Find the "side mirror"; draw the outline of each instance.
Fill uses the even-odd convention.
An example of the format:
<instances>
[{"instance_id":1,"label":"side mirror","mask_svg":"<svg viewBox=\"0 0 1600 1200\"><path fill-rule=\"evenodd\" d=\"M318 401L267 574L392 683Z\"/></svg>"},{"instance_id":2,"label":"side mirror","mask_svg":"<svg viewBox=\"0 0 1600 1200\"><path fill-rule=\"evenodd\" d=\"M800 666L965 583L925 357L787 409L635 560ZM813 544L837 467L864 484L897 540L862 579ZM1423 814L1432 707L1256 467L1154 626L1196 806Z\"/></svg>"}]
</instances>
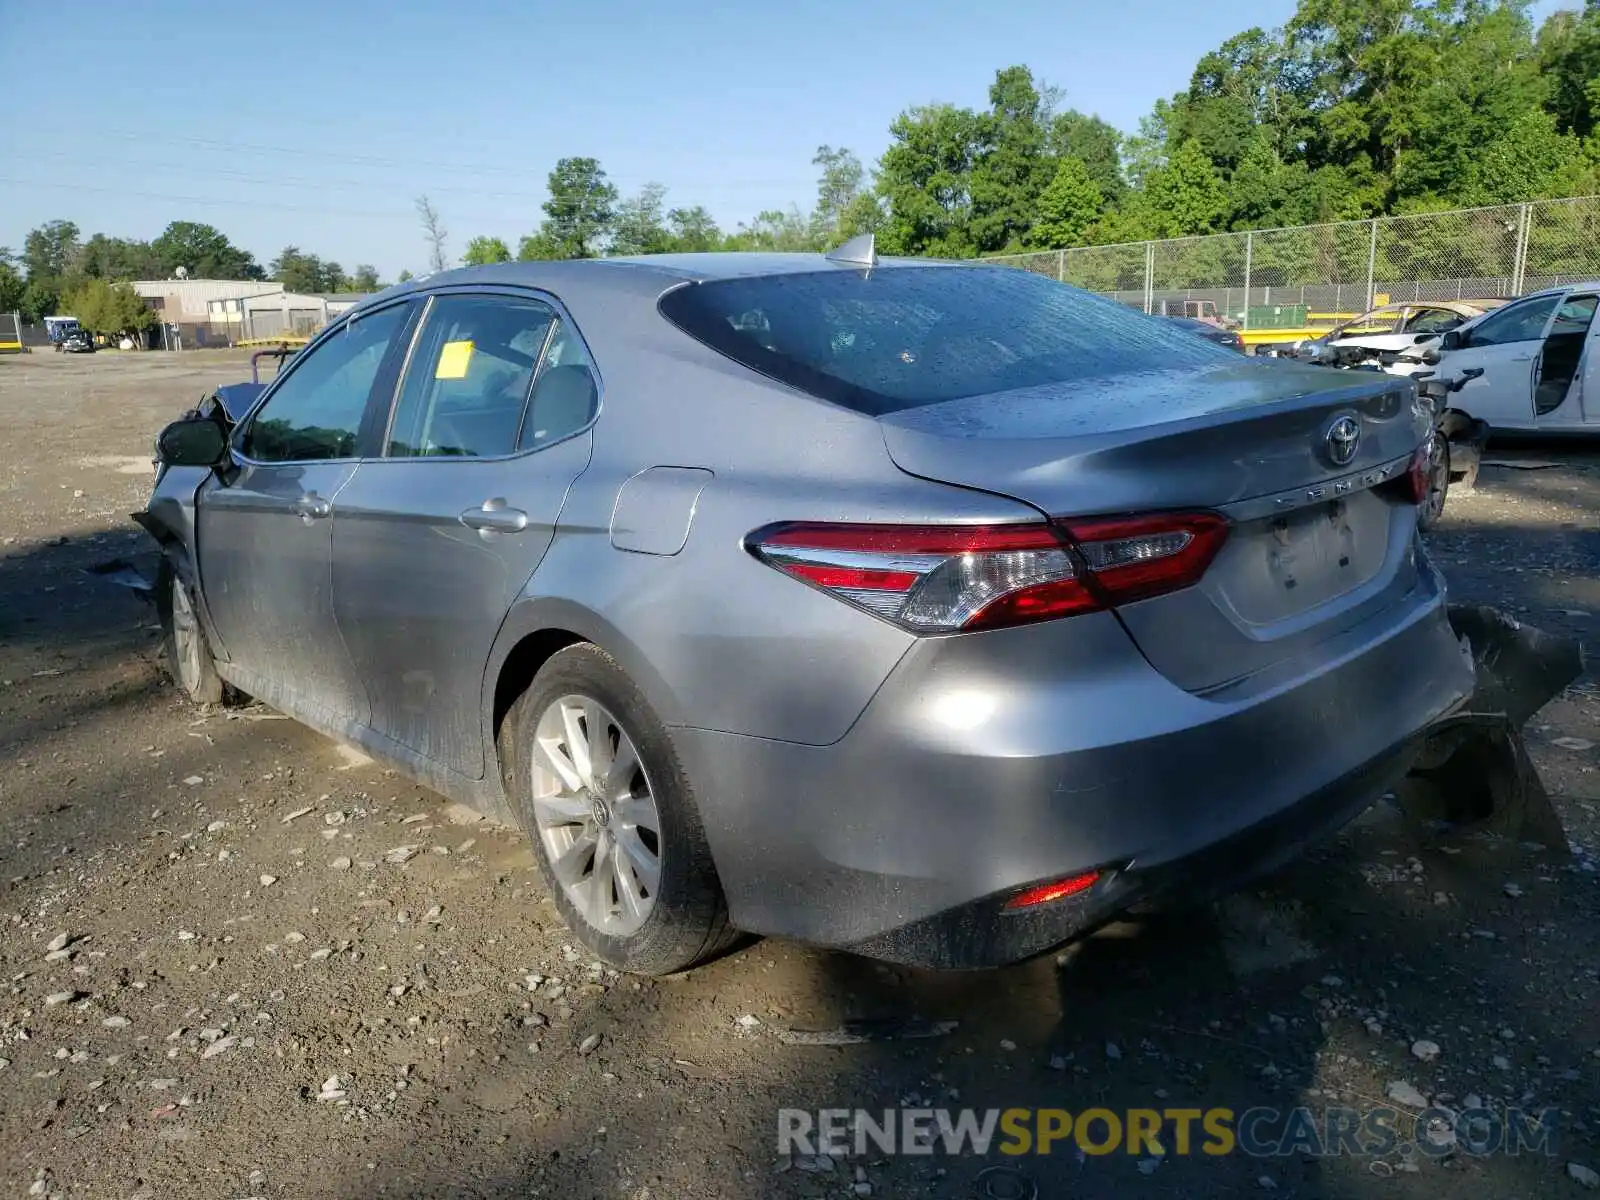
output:
<instances>
[{"instance_id":1,"label":"side mirror","mask_svg":"<svg viewBox=\"0 0 1600 1200\"><path fill-rule=\"evenodd\" d=\"M1443 351L1450 351L1461 349L1465 343L1465 338L1461 330L1450 330L1444 334L1439 343L1439 349Z\"/></svg>"},{"instance_id":2,"label":"side mirror","mask_svg":"<svg viewBox=\"0 0 1600 1200\"><path fill-rule=\"evenodd\" d=\"M186 417L169 424L158 437L156 446L157 456L162 463L171 466L183 466L214 467L224 458L228 443L223 428L213 419L202 417Z\"/></svg>"}]
</instances>

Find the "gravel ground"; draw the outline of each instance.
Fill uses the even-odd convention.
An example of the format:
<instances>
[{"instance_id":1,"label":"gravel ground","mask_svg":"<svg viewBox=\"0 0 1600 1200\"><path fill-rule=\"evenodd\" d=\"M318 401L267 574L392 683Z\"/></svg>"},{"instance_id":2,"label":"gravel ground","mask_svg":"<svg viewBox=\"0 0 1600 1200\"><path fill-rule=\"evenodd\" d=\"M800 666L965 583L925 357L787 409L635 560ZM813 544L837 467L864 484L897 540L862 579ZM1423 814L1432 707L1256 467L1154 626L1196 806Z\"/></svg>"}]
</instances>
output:
<instances>
[{"instance_id":1,"label":"gravel ground","mask_svg":"<svg viewBox=\"0 0 1600 1200\"><path fill-rule=\"evenodd\" d=\"M1487 839L1427 840L1380 809L1249 896L1161 923L1119 926L1065 954L999 972L944 975L901 970L769 939L677 980L619 978L578 952L539 885L525 841L266 710L196 711L161 678L154 609L84 568L148 554L127 514L143 506L153 432L208 385L241 377L241 354L0 358L0 922L0 1189L10 1195L113 1197L416 1197L981 1196L986 1166L1022 1172L1041 1195L1535 1197L1586 1194L1600 1165L1600 886L1596 871L1600 696L1592 671L1529 724L1530 748L1565 820L1574 852ZM1472 1105L1561 1110L1555 1154L1273 1158L1056 1153L1046 1157L778 1157L775 1126L780 1107L1187 1107ZM1591 639L1600 616L1600 458L1549 445L1492 454L1475 493L1454 498L1433 543L1457 598L1503 605L1535 625ZM958 1023L941 1037L836 1046L791 1044L784 1031L907 1016Z\"/></svg>"}]
</instances>

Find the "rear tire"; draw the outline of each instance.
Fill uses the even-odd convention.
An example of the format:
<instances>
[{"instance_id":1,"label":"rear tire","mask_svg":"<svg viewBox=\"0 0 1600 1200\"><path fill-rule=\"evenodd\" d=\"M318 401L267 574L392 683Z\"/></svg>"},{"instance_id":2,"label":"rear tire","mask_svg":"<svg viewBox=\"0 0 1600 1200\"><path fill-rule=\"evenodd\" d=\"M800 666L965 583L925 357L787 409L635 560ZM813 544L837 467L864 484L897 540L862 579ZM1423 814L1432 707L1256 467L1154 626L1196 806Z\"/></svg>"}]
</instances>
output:
<instances>
[{"instance_id":1,"label":"rear tire","mask_svg":"<svg viewBox=\"0 0 1600 1200\"><path fill-rule=\"evenodd\" d=\"M189 591L169 561L163 558L157 581L156 596L164 637L164 657L168 673L181 692L193 703L206 705L223 703L226 687L218 672Z\"/></svg>"},{"instance_id":2,"label":"rear tire","mask_svg":"<svg viewBox=\"0 0 1600 1200\"><path fill-rule=\"evenodd\" d=\"M726 904L691 788L666 730L637 688L610 656L592 644L580 643L552 655L508 712L500 735L500 755L507 794L524 827L554 901L573 934L600 960L621 970L650 976L680 972L729 948L739 935L728 923Z\"/></svg>"},{"instance_id":3,"label":"rear tire","mask_svg":"<svg viewBox=\"0 0 1600 1200\"><path fill-rule=\"evenodd\" d=\"M1418 526L1423 532L1431 531L1442 517L1451 481L1450 448L1448 438L1436 431L1430 440L1427 493L1419 509Z\"/></svg>"}]
</instances>

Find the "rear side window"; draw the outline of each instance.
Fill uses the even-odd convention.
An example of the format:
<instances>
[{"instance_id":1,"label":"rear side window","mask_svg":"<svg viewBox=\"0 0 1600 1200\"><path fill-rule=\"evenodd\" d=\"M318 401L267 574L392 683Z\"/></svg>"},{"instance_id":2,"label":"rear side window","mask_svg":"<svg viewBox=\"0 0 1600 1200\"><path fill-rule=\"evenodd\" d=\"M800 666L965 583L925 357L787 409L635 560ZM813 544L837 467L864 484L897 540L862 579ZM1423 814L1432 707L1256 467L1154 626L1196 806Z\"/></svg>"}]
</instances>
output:
<instances>
[{"instance_id":1,"label":"rear side window","mask_svg":"<svg viewBox=\"0 0 1600 1200\"><path fill-rule=\"evenodd\" d=\"M553 310L539 301L471 294L436 297L413 353L393 419L388 448L390 457L501 456L515 452L532 380L556 316Z\"/></svg>"},{"instance_id":2,"label":"rear side window","mask_svg":"<svg viewBox=\"0 0 1600 1200\"><path fill-rule=\"evenodd\" d=\"M1236 353L1117 303L1025 271L1007 268L931 266L809 272L719 280L682 286L661 297L660 312L688 334L753 370L860 413L879 415L960 398L1089 377L1237 362Z\"/></svg>"}]
</instances>

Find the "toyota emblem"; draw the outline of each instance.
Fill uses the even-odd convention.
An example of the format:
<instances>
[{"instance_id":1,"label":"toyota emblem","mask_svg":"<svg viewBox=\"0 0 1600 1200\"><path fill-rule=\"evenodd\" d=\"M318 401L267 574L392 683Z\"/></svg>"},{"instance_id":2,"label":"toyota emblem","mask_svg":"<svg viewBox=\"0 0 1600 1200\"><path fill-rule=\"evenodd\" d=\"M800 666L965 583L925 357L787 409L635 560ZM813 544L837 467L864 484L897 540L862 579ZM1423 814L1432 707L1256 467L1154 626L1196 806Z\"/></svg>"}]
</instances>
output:
<instances>
[{"instance_id":1,"label":"toyota emblem","mask_svg":"<svg viewBox=\"0 0 1600 1200\"><path fill-rule=\"evenodd\" d=\"M1335 466L1343 466L1349 464L1354 458L1360 443L1361 431L1359 422L1352 416L1341 416L1331 424L1325 436L1325 441L1328 457Z\"/></svg>"}]
</instances>

